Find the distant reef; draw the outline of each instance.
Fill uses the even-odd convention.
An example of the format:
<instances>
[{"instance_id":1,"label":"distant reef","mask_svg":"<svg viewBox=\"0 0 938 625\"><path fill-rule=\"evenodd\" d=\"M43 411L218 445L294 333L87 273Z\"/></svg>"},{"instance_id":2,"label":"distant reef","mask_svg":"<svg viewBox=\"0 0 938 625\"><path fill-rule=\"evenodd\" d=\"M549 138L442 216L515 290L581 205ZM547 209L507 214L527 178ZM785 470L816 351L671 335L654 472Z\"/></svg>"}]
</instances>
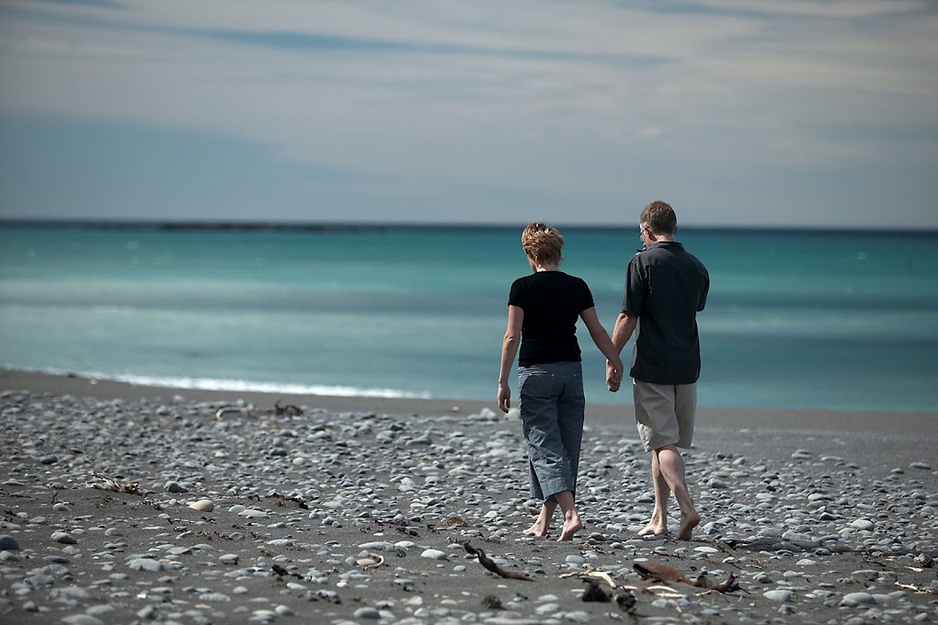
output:
<instances>
[{"instance_id":1,"label":"distant reef","mask_svg":"<svg viewBox=\"0 0 938 625\"><path fill-rule=\"evenodd\" d=\"M315 223L269 222L213 221L131 221L81 220L20 220L0 219L0 229L11 228L98 230L183 232L188 231L202 232L215 231L246 232L300 232L323 233L349 233L382 232L416 230L423 231L482 230L486 231L505 229L514 230L522 226L493 224L393 223L362 222L354 223Z\"/></svg>"},{"instance_id":2,"label":"distant reef","mask_svg":"<svg viewBox=\"0 0 938 625\"><path fill-rule=\"evenodd\" d=\"M166 222L155 225L157 229L170 231L205 230L252 231L298 231L321 232L335 232L349 230L347 226L316 224L264 223L244 222Z\"/></svg>"},{"instance_id":3,"label":"distant reef","mask_svg":"<svg viewBox=\"0 0 938 625\"><path fill-rule=\"evenodd\" d=\"M157 222L144 221L52 220L0 220L0 228L78 229L99 230L140 230L163 231L231 231L268 232L280 231L289 232L314 232L321 233L344 232L360 230L384 230L394 226L379 224L315 224L293 223L239 222L177 221Z\"/></svg>"}]
</instances>

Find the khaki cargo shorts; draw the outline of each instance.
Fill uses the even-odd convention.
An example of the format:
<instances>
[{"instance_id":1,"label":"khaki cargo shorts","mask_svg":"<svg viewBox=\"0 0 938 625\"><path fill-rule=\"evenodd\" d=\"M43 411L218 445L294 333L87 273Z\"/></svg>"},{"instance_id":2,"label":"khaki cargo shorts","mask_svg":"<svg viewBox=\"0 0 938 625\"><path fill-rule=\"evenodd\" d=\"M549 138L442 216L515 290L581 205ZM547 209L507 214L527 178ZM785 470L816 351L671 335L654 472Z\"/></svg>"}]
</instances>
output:
<instances>
[{"instance_id":1,"label":"khaki cargo shorts","mask_svg":"<svg viewBox=\"0 0 938 625\"><path fill-rule=\"evenodd\" d=\"M647 383L633 379L633 396L638 433L645 450L649 451L671 445L675 445L682 448L690 448L692 443L696 408L696 384L674 385Z\"/></svg>"}]
</instances>

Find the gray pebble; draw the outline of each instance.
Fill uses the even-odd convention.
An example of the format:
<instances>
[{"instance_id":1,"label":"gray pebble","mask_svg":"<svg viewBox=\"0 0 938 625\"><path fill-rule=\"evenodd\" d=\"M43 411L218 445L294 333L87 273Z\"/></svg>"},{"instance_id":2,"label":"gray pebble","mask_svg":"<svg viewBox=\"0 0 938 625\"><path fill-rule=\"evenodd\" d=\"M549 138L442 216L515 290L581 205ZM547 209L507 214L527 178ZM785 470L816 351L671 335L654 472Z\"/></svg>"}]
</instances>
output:
<instances>
[{"instance_id":1,"label":"gray pebble","mask_svg":"<svg viewBox=\"0 0 938 625\"><path fill-rule=\"evenodd\" d=\"M446 560L448 557L446 553L442 551L435 549L426 549L421 553L421 557L439 560Z\"/></svg>"},{"instance_id":2,"label":"gray pebble","mask_svg":"<svg viewBox=\"0 0 938 625\"><path fill-rule=\"evenodd\" d=\"M67 616L60 620L67 625L105 625L103 621L93 616L86 614L76 614Z\"/></svg>"},{"instance_id":3,"label":"gray pebble","mask_svg":"<svg viewBox=\"0 0 938 625\"><path fill-rule=\"evenodd\" d=\"M127 562L127 566L133 570L144 571L157 572L166 570L164 564L151 558L136 558Z\"/></svg>"},{"instance_id":4,"label":"gray pebble","mask_svg":"<svg viewBox=\"0 0 938 625\"><path fill-rule=\"evenodd\" d=\"M12 536L8 535L0 535L0 551L17 551L21 549L18 543Z\"/></svg>"},{"instance_id":5,"label":"gray pebble","mask_svg":"<svg viewBox=\"0 0 938 625\"><path fill-rule=\"evenodd\" d=\"M780 602L792 602L793 594L790 590L784 589L778 589L776 590L770 590L763 593L764 597L770 600Z\"/></svg>"},{"instance_id":6,"label":"gray pebble","mask_svg":"<svg viewBox=\"0 0 938 625\"><path fill-rule=\"evenodd\" d=\"M853 592L845 595L840 603L841 606L852 607L856 607L862 605L867 605L876 604L877 602L872 594L865 592Z\"/></svg>"}]
</instances>

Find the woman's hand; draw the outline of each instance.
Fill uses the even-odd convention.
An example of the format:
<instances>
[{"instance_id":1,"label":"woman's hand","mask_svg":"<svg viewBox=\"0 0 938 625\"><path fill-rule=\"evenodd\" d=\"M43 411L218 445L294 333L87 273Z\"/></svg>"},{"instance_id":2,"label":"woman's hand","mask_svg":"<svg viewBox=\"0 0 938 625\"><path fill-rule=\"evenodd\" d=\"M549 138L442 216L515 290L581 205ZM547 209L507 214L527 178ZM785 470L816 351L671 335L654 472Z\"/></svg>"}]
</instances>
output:
<instances>
[{"instance_id":1,"label":"woman's hand","mask_svg":"<svg viewBox=\"0 0 938 625\"><path fill-rule=\"evenodd\" d=\"M617 392L620 388L623 372L621 362L619 367L617 368L614 364L607 360L606 367L606 382L608 390L613 393Z\"/></svg>"},{"instance_id":2,"label":"woman's hand","mask_svg":"<svg viewBox=\"0 0 938 625\"><path fill-rule=\"evenodd\" d=\"M502 412L507 414L511 406L510 396L511 398L511 392L507 382L499 382L497 394L497 403L499 408Z\"/></svg>"}]
</instances>

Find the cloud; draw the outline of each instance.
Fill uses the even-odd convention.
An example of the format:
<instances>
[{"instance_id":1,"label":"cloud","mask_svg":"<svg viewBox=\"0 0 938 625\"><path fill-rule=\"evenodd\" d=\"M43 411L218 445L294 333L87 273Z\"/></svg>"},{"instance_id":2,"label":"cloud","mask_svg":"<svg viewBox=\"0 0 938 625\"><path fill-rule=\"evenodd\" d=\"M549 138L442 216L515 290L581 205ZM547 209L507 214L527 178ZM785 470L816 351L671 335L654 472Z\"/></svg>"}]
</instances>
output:
<instances>
[{"instance_id":1,"label":"cloud","mask_svg":"<svg viewBox=\"0 0 938 625\"><path fill-rule=\"evenodd\" d=\"M911 164L938 157L935 110L938 19L926 1L753 3L718 0L675 4L538 1L488 2L404 1L391 3L274 1L134 2L8 2L0 10L0 117L41 116L196 132L258 144L283 161L358 173L376 182L375 193L411 197L421 185L434 200L455 192L516 198L515 208L550 197L559 207L583 198L602 207L617 200L628 183L639 193L680 183L701 189L700 200L719 203L726 194L713 192L714 181L740 176L813 176L815 170L839 167L858 176L883 162ZM913 176L894 185L932 184ZM639 181L623 180L623 172L634 172Z\"/></svg>"}]
</instances>

